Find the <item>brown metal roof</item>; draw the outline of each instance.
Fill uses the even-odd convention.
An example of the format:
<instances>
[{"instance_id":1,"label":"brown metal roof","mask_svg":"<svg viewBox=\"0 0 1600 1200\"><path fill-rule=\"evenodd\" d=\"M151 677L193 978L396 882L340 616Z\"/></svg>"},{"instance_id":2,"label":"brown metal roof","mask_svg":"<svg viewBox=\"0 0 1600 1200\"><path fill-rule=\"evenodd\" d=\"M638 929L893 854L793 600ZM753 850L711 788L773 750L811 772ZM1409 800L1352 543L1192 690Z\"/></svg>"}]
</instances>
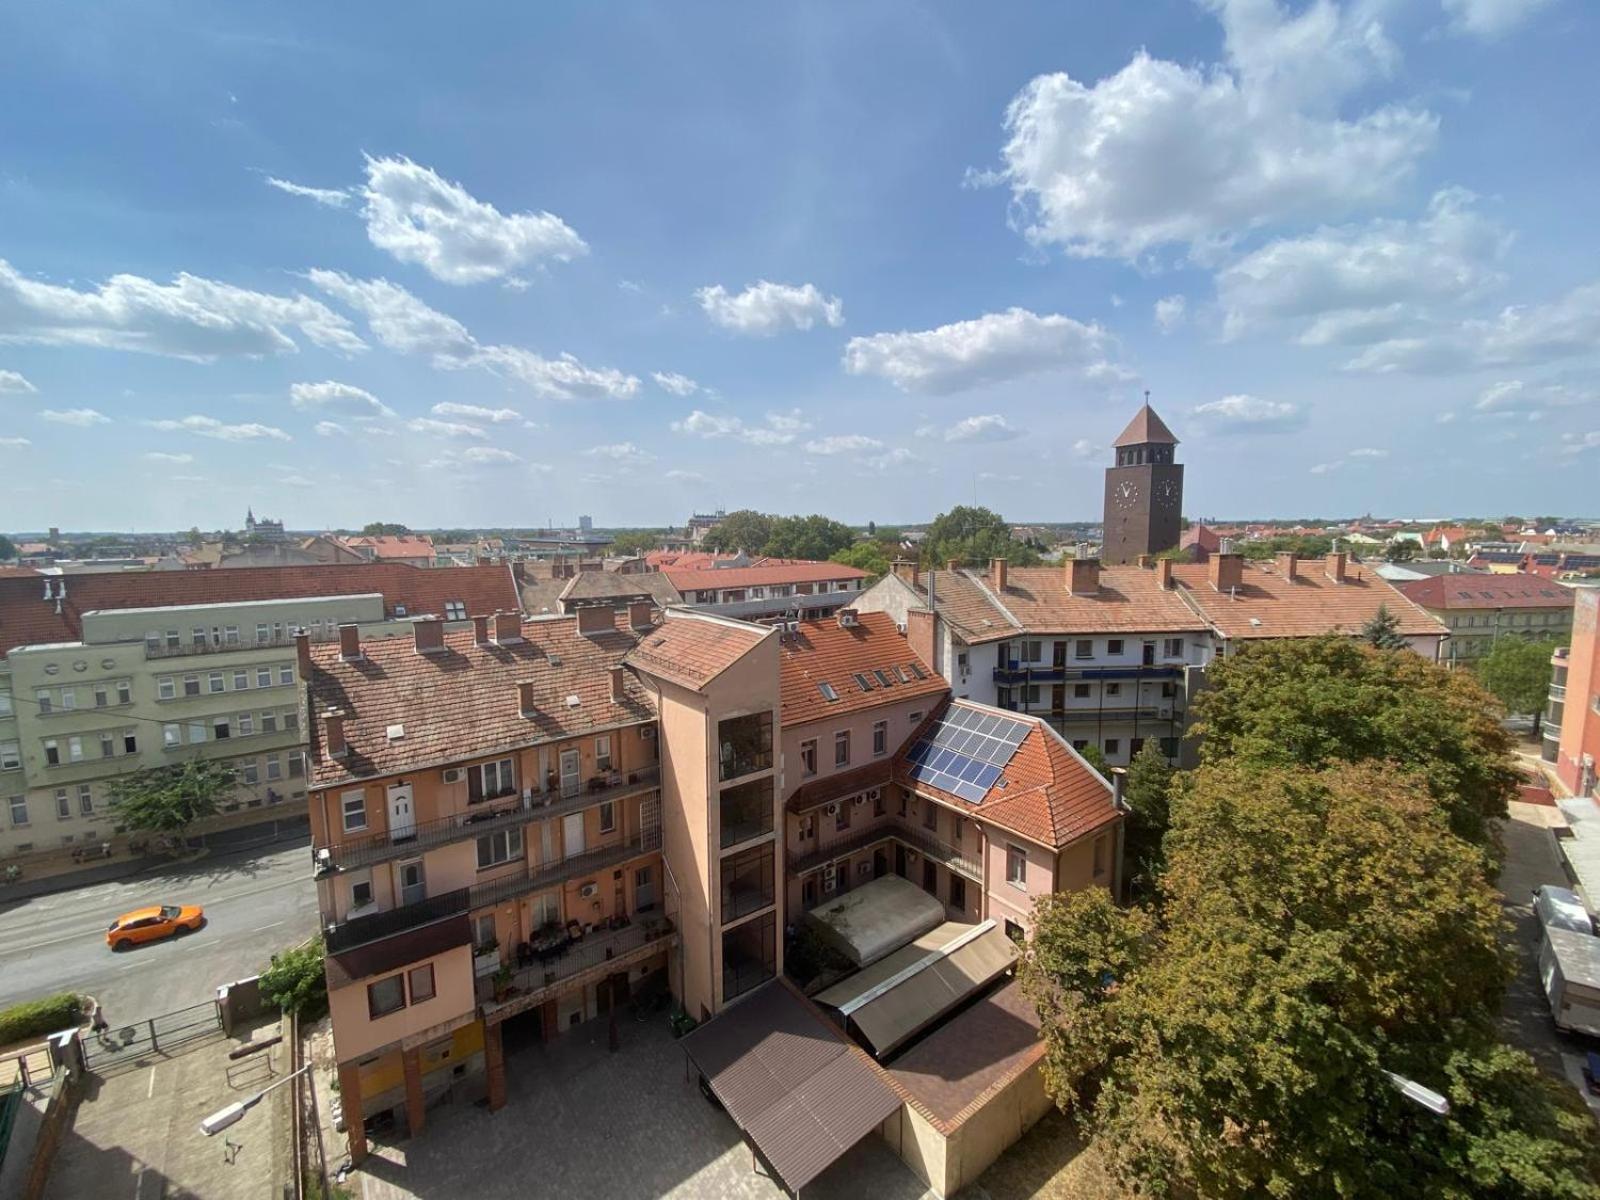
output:
<instances>
[{"instance_id":1,"label":"brown metal roof","mask_svg":"<svg viewBox=\"0 0 1600 1200\"><path fill-rule=\"evenodd\" d=\"M1114 447L1156 443L1177 445L1178 440L1147 402L1140 409L1121 434L1113 443Z\"/></svg>"},{"instance_id":2,"label":"brown metal roof","mask_svg":"<svg viewBox=\"0 0 1600 1200\"><path fill-rule=\"evenodd\" d=\"M335 955L326 956L325 971L329 987L339 987L382 974L471 942L472 936L469 914L461 914Z\"/></svg>"},{"instance_id":3,"label":"brown metal roof","mask_svg":"<svg viewBox=\"0 0 1600 1200\"><path fill-rule=\"evenodd\" d=\"M781 979L764 985L685 1037L681 1044L728 1112L791 1193L798 1192L898 1109L902 1102L867 1056L848 1042Z\"/></svg>"}]
</instances>

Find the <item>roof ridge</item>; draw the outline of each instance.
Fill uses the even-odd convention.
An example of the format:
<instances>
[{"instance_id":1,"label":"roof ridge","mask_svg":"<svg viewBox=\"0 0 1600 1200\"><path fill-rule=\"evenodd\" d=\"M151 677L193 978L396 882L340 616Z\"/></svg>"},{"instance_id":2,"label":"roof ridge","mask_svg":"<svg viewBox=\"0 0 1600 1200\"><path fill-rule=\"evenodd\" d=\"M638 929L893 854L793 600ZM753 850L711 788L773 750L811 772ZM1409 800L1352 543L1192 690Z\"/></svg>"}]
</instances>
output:
<instances>
[{"instance_id":1,"label":"roof ridge","mask_svg":"<svg viewBox=\"0 0 1600 1200\"><path fill-rule=\"evenodd\" d=\"M1004 604L983 581L980 577L965 569L960 569L957 573L965 577L977 587L980 591L999 611L1004 618L1017 630L1024 631L1026 627Z\"/></svg>"}]
</instances>

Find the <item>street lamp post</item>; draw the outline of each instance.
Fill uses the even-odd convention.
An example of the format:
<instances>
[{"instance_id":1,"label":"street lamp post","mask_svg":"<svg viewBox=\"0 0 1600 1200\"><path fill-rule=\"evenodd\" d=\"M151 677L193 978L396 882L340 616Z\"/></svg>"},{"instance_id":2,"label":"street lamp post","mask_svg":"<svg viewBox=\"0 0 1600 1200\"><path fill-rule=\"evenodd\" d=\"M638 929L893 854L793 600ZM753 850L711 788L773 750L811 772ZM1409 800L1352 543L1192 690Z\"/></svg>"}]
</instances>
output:
<instances>
[{"instance_id":1,"label":"street lamp post","mask_svg":"<svg viewBox=\"0 0 1600 1200\"><path fill-rule=\"evenodd\" d=\"M1403 1096L1422 1107L1440 1116L1447 1116L1450 1112L1449 1100L1442 1094L1415 1081L1388 1070L1382 1072Z\"/></svg>"},{"instance_id":2,"label":"street lamp post","mask_svg":"<svg viewBox=\"0 0 1600 1200\"><path fill-rule=\"evenodd\" d=\"M212 1136L232 1126L242 1119L248 1110L254 1106L270 1092L309 1070L309 1065L284 1077L250 1097L230 1104L201 1120L199 1128L207 1137Z\"/></svg>"}]
</instances>

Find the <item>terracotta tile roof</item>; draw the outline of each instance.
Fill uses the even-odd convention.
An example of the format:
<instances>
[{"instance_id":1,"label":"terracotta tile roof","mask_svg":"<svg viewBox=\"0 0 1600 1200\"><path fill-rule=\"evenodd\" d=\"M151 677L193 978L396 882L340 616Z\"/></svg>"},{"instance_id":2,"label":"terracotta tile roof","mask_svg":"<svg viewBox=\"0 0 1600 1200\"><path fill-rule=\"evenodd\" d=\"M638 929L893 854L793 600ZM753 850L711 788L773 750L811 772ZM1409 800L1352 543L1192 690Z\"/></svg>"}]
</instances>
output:
<instances>
[{"instance_id":1,"label":"terracotta tile roof","mask_svg":"<svg viewBox=\"0 0 1600 1200\"><path fill-rule=\"evenodd\" d=\"M30 578L38 576L39 572L36 568L28 566L19 566L5 565L0 567L0 577L25 577Z\"/></svg>"},{"instance_id":2,"label":"terracotta tile roof","mask_svg":"<svg viewBox=\"0 0 1600 1200\"><path fill-rule=\"evenodd\" d=\"M616 601L637 598L648 599L659 606L681 602L682 598L665 575L659 572L645 572L625 574L605 571L581 571L565 583L559 595L560 600L573 603L600 600Z\"/></svg>"},{"instance_id":3,"label":"terracotta tile roof","mask_svg":"<svg viewBox=\"0 0 1600 1200\"><path fill-rule=\"evenodd\" d=\"M612 702L610 673L638 643L638 636L621 619L607 632L579 635L575 616L523 621L521 643L475 645L472 629L446 633L444 653L420 654L409 637L364 641L362 660L343 662L334 643L313 646L308 727L312 787L322 787L396 772L429 763L457 761L484 754L655 719L650 691L633 674L625 672L623 700ZM331 708L343 709L348 755L330 761L324 752L322 713ZM533 681L535 715L526 718L520 711L519 683ZM403 736L392 742L387 736L390 725L403 725Z\"/></svg>"},{"instance_id":4,"label":"terracotta tile roof","mask_svg":"<svg viewBox=\"0 0 1600 1200\"><path fill-rule=\"evenodd\" d=\"M1194 523L1181 536L1179 545L1185 548L1198 545L1201 549L1210 552L1218 552L1223 534L1206 525Z\"/></svg>"},{"instance_id":5,"label":"terracotta tile roof","mask_svg":"<svg viewBox=\"0 0 1600 1200\"><path fill-rule=\"evenodd\" d=\"M769 563L747 567L683 570L666 567L662 572L681 593L702 589L730 589L798 583L866 578L867 572L861 569L834 563L797 561L789 563Z\"/></svg>"},{"instance_id":6,"label":"terracotta tile roof","mask_svg":"<svg viewBox=\"0 0 1600 1200\"><path fill-rule=\"evenodd\" d=\"M737 556L721 555L710 552L653 550L644 555L647 562L653 567L660 569L671 567L683 570L713 568L719 560Z\"/></svg>"},{"instance_id":7,"label":"terracotta tile roof","mask_svg":"<svg viewBox=\"0 0 1600 1200\"><path fill-rule=\"evenodd\" d=\"M1179 441L1147 402L1140 409L1124 430L1113 443L1113 447L1118 447L1154 443L1176 445Z\"/></svg>"},{"instance_id":8,"label":"terracotta tile roof","mask_svg":"<svg viewBox=\"0 0 1600 1200\"><path fill-rule=\"evenodd\" d=\"M1524 609L1560 609L1574 607L1574 597L1572 589L1527 576L1446 574L1398 584L1398 590L1419 606L1433 610Z\"/></svg>"},{"instance_id":9,"label":"terracotta tile roof","mask_svg":"<svg viewBox=\"0 0 1600 1200\"><path fill-rule=\"evenodd\" d=\"M836 618L801 623L798 632L782 634L779 644L782 724L790 726L910 699L941 696L948 691L947 683L917 656L888 613L862 613L852 627L841 627ZM819 688L823 681L831 685L838 698L830 702ZM864 692L852 676L859 673L867 678L871 689ZM873 673L880 669L890 681L887 687ZM913 665L923 673L920 679Z\"/></svg>"},{"instance_id":10,"label":"terracotta tile roof","mask_svg":"<svg viewBox=\"0 0 1600 1200\"><path fill-rule=\"evenodd\" d=\"M892 780L894 763L892 759L884 758L847 772L817 778L804 783L791 794L786 803L788 810L795 813L802 813L845 795L871 787L885 785Z\"/></svg>"},{"instance_id":11,"label":"terracotta tile roof","mask_svg":"<svg viewBox=\"0 0 1600 1200\"><path fill-rule=\"evenodd\" d=\"M1134 566L1101 567L1098 593L1075 597L1066 590L1066 566L1009 569L1005 594L995 593L986 574L971 570L926 572L916 588L925 600L930 575L940 614L954 625L967 643L975 644L1007 638L1023 633L1150 633L1204 631L1206 624L1175 593L1161 589L1154 572Z\"/></svg>"},{"instance_id":12,"label":"terracotta tile roof","mask_svg":"<svg viewBox=\"0 0 1600 1200\"><path fill-rule=\"evenodd\" d=\"M627 657L627 663L639 670L697 691L741 658L765 638L778 636L775 628L758 626L683 610L665 610L661 624L647 633L643 640Z\"/></svg>"},{"instance_id":13,"label":"terracotta tile roof","mask_svg":"<svg viewBox=\"0 0 1600 1200\"><path fill-rule=\"evenodd\" d=\"M936 797L948 806L1013 831L1033 841L1057 849L1120 818L1112 800L1111 786L1039 718L957 699L931 714L894 760L894 779L909 789ZM975 805L927 783L913 780L906 756L920 737L954 705L985 713L1001 715L1032 726L981 802Z\"/></svg>"},{"instance_id":14,"label":"terracotta tile roof","mask_svg":"<svg viewBox=\"0 0 1600 1200\"><path fill-rule=\"evenodd\" d=\"M389 615L403 605L408 615L443 614L447 603L460 602L469 614L518 609L519 599L507 566L452 567L423 570L400 563L363 563L73 575L65 577L68 595L58 616L53 602L43 601L40 577L0 578L0 655L23 644L77 640L81 635L81 615L89 611L381 593Z\"/></svg>"},{"instance_id":15,"label":"terracotta tile roof","mask_svg":"<svg viewBox=\"0 0 1600 1200\"><path fill-rule=\"evenodd\" d=\"M346 546L370 549L377 560L426 558L431 560L435 554L432 538L425 535L414 536L382 535L378 536L355 536L344 539Z\"/></svg>"},{"instance_id":16,"label":"terracotta tile roof","mask_svg":"<svg viewBox=\"0 0 1600 1200\"><path fill-rule=\"evenodd\" d=\"M1242 566L1242 583L1235 594L1220 593L1210 584L1208 564L1173 564L1174 583L1225 639L1305 637L1331 633L1354 634L1384 606L1397 619L1402 635L1443 636L1448 630L1367 565L1347 563L1345 583L1336 583L1326 575L1323 560L1309 560L1299 563L1296 580L1288 580L1274 564L1245 562Z\"/></svg>"}]
</instances>

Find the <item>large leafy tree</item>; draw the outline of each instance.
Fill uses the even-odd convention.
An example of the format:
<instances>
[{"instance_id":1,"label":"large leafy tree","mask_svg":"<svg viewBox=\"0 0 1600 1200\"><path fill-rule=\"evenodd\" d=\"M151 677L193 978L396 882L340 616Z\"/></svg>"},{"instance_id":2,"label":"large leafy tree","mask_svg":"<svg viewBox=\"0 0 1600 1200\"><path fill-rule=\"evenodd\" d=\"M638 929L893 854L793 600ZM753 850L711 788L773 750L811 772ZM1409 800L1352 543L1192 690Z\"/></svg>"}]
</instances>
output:
<instances>
[{"instance_id":1,"label":"large leafy tree","mask_svg":"<svg viewBox=\"0 0 1600 1200\"><path fill-rule=\"evenodd\" d=\"M660 547L664 531L658 529L623 530L613 535L612 554L627 556L642 554Z\"/></svg>"},{"instance_id":2,"label":"large leafy tree","mask_svg":"<svg viewBox=\"0 0 1600 1200\"><path fill-rule=\"evenodd\" d=\"M1160 749L1159 739L1147 739L1130 764L1125 781L1124 798L1128 806L1125 828L1124 855L1136 893L1143 892L1151 886L1162 866L1162 841L1169 825L1170 792L1173 785L1175 770Z\"/></svg>"},{"instance_id":3,"label":"large leafy tree","mask_svg":"<svg viewBox=\"0 0 1600 1200\"><path fill-rule=\"evenodd\" d=\"M769 537L760 549L763 554L781 557L823 561L854 544L857 535L847 525L818 514L807 516L772 517Z\"/></svg>"},{"instance_id":4,"label":"large leafy tree","mask_svg":"<svg viewBox=\"0 0 1600 1200\"><path fill-rule=\"evenodd\" d=\"M842 550L837 551L830 556L831 561L864 570L874 577L886 574L890 568L890 561L879 542L864 541Z\"/></svg>"},{"instance_id":5,"label":"large leafy tree","mask_svg":"<svg viewBox=\"0 0 1600 1200\"><path fill-rule=\"evenodd\" d=\"M939 568L952 559L967 565L982 565L994 558L1004 557L1014 565L1034 565L1041 561L1039 554L1029 546L1011 537L1010 527L1000 515L984 507L956 506L947 513L939 514L927 530L921 543L925 561Z\"/></svg>"},{"instance_id":6,"label":"large leafy tree","mask_svg":"<svg viewBox=\"0 0 1600 1200\"><path fill-rule=\"evenodd\" d=\"M1510 758L1511 740L1493 714L1489 696L1468 673L1448 671L1415 655L1379 651L1356 639L1331 635L1320 638L1273 640L1250 645L1210 667L1207 688L1195 699L1191 735L1200 738L1201 763L1239 762L1257 766L1318 769L1343 762L1379 761L1412 769L1459 836L1486 844L1489 820L1504 817L1518 780Z\"/></svg>"},{"instance_id":7,"label":"large leafy tree","mask_svg":"<svg viewBox=\"0 0 1600 1200\"><path fill-rule=\"evenodd\" d=\"M1395 538L1386 544L1383 554L1387 561L1394 563L1402 563L1412 561L1417 557L1421 549L1416 542L1408 538Z\"/></svg>"},{"instance_id":8,"label":"large leafy tree","mask_svg":"<svg viewBox=\"0 0 1600 1200\"><path fill-rule=\"evenodd\" d=\"M1504 635L1496 641L1489 654L1477 664L1476 671L1481 682L1511 713L1532 714L1534 721L1533 735L1538 736L1542 710L1547 700L1552 673L1552 655L1558 644L1552 641L1528 641Z\"/></svg>"},{"instance_id":9,"label":"large leafy tree","mask_svg":"<svg viewBox=\"0 0 1600 1200\"><path fill-rule=\"evenodd\" d=\"M409 534L411 531L409 527L401 523L375 521L367 524L360 530L363 536L400 536Z\"/></svg>"},{"instance_id":10,"label":"large leafy tree","mask_svg":"<svg viewBox=\"0 0 1600 1200\"><path fill-rule=\"evenodd\" d=\"M231 767L213 760L195 759L185 762L141 770L114 780L110 789L120 822L131 829L181 837L195 821L215 814L220 801L231 793L235 785L235 774Z\"/></svg>"},{"instance_id":11,"label":"large leafy tree","mask_svg":"<svg viewBox=\"0 0 1600 1200\"><path fill-rule=\"evenodd\" d=\"M742 551L752 555L762 553L762 549L772 536L772 517L746 508L730 513L714 528L705 535L702 543L706 549L724 553Z\"/></svg>"},{"instance_id":12,"label":"large leafy tree","mask_svg":"<svg viewBox=\"0 0 1600 1200\"><path fill-rule=\"evenodd\" d=\"M11 539L0 533L0 561L11 559L16 557L16 548L14 543Z\"/></svg>"}]
</instances>

